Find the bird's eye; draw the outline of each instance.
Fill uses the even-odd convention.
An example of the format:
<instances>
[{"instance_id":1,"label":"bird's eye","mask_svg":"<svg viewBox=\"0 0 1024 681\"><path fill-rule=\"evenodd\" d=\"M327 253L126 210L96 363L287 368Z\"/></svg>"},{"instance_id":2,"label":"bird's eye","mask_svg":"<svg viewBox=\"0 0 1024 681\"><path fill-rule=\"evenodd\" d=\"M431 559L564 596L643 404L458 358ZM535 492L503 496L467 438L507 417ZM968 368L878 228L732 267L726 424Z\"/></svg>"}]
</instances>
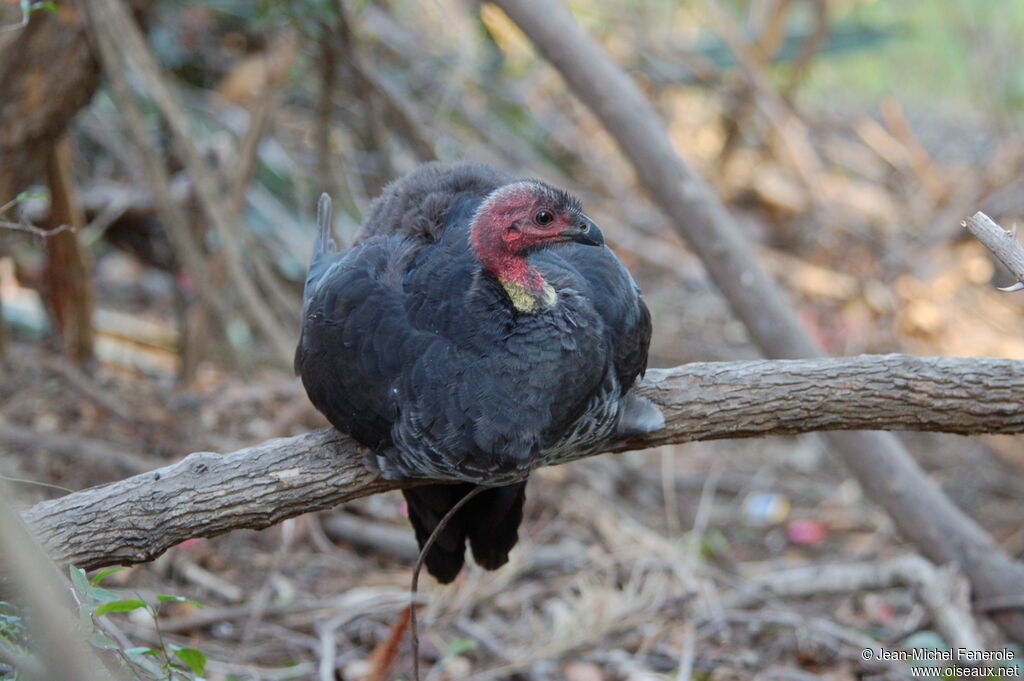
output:
<instances>
[{"instance_id":1,"label":"bird's eye","mask_svg":"<svg viewBox=\"0 0 1024 681\"><path fill-rule=\"evenodd\" d=\"M554 218L553 214L549 211L543 210L536 214L534 219L537 224L541 226L546 226L553 222Z\"/></svg>"}]
</instances>

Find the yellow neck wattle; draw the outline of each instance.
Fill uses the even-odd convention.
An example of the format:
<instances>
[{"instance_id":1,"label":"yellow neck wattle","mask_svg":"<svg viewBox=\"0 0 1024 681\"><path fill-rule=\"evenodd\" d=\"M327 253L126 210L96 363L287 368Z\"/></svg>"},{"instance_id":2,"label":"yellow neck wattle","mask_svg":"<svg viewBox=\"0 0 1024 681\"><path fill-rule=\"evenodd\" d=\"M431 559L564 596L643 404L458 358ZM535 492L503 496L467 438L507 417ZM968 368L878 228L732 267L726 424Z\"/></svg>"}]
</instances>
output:
<instances>
[{"instance_id":1,"label":"yellow neck wattle","mask_svg":"<svg viewBox=\"0 0 1024 681\"><path fill-rule=\"evenodd\" d=\"M540 295L535 295L525 286L517 282L499 279L502 286L508 295L515 309L521 313L534 314L545 308L553 306L557 299L557 294L553 287L545 281Z\"/></svg>"}]
</instances>

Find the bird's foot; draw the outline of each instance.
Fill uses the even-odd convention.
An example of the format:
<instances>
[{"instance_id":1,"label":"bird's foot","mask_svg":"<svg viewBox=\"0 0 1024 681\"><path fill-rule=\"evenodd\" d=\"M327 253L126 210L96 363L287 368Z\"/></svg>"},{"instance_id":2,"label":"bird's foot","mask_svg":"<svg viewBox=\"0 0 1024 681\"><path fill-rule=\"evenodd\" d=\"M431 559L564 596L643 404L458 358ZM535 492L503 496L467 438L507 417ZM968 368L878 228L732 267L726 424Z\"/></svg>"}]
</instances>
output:
<instances>
[{"instance_id":1,"label":"bird's foot","mask_svg":"<svg viewBox=\"0 0 1024 681\"><path fill-rule=\"evenodd\" d=\"M410 478L406 474L387 457L386 452L382 454L372 450L365 450L363 456L364 464L370 472L387 480L395 481L404 480Z\"/></svg>"},{"instance_id":2,"label":"bird's foot","mask_svg":"<svg viewBox=\"0 0 1024 681\"><path fill-rule=\"evenodd\" d=\"M615 435L619 438L627 438L655 432L665 427L665 418L660 409L650 400L631 391L622 400Z\"/></svg>"},{"instance_id":3,"label":"bird's foot","mask_svg":"<svg viewBox=\"0 0 1024 681\"><path fill-rule=\"evenodd\" d=\"M382 467L380 461L382 457L372 450L367 449L363 451L363 459L365 467L373 474L379 476L383 476Z\"/></svg>"}]
</instances>

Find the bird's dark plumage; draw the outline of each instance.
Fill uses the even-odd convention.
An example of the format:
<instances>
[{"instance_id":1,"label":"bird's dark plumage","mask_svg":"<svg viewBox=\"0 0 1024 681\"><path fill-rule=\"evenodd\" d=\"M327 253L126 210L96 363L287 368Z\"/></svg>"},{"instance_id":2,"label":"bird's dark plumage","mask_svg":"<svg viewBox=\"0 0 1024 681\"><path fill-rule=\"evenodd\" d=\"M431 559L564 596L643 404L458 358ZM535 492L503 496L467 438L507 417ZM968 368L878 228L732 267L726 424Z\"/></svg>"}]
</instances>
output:
<instances>
[{"instance_id":1,"label":"bird's dark plumage","mask_svg":"<svg viewBox=\"0 0 1024 681\"><path fill-rule=\"evenodd\" d=\"M493 570L506 562L521 522L526 477L531 470L597 444L617 431L626 434L661 428L660 412L629 390L646 366L651 319L630 274L604 244L599 231L569 194L535 181L514 181L486 165L431 163L388 186L372 206L354 248L338 254L329 238L329 205L321 205L321 231L306 284L302 333L295 366L314 405L338 428L374 451L372 462L389 478L456 479L460 484L419 486L405 490L410 517L421 547L444 514L477 483L496 485L475 497L451 519L426 558L427 569L442 582L451 581L460 570L467 541L478 564Z\"/></svg>"}]
</instances>

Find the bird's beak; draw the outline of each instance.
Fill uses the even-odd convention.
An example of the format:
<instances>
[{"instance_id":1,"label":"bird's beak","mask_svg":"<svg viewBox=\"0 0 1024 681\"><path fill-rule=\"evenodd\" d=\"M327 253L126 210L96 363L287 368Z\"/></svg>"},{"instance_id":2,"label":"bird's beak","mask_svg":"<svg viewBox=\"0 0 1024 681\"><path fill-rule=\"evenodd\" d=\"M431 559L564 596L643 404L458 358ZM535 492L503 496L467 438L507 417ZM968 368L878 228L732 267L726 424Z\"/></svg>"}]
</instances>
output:
<instances>
[{"instance_id":1,"label":"bird's beak","mask_svg":"<svg viewBox=\"0 0 1024 681\"><path fill-rule=\"evenodd\" d=\"M602 233L594 222L589 218L584 215L580 215L576 220L576 224L574 226L559 232L559 236L568 241L574 241L583 244L597 246L603 246L605 242Z\"/></svg>"}]
</instances>

